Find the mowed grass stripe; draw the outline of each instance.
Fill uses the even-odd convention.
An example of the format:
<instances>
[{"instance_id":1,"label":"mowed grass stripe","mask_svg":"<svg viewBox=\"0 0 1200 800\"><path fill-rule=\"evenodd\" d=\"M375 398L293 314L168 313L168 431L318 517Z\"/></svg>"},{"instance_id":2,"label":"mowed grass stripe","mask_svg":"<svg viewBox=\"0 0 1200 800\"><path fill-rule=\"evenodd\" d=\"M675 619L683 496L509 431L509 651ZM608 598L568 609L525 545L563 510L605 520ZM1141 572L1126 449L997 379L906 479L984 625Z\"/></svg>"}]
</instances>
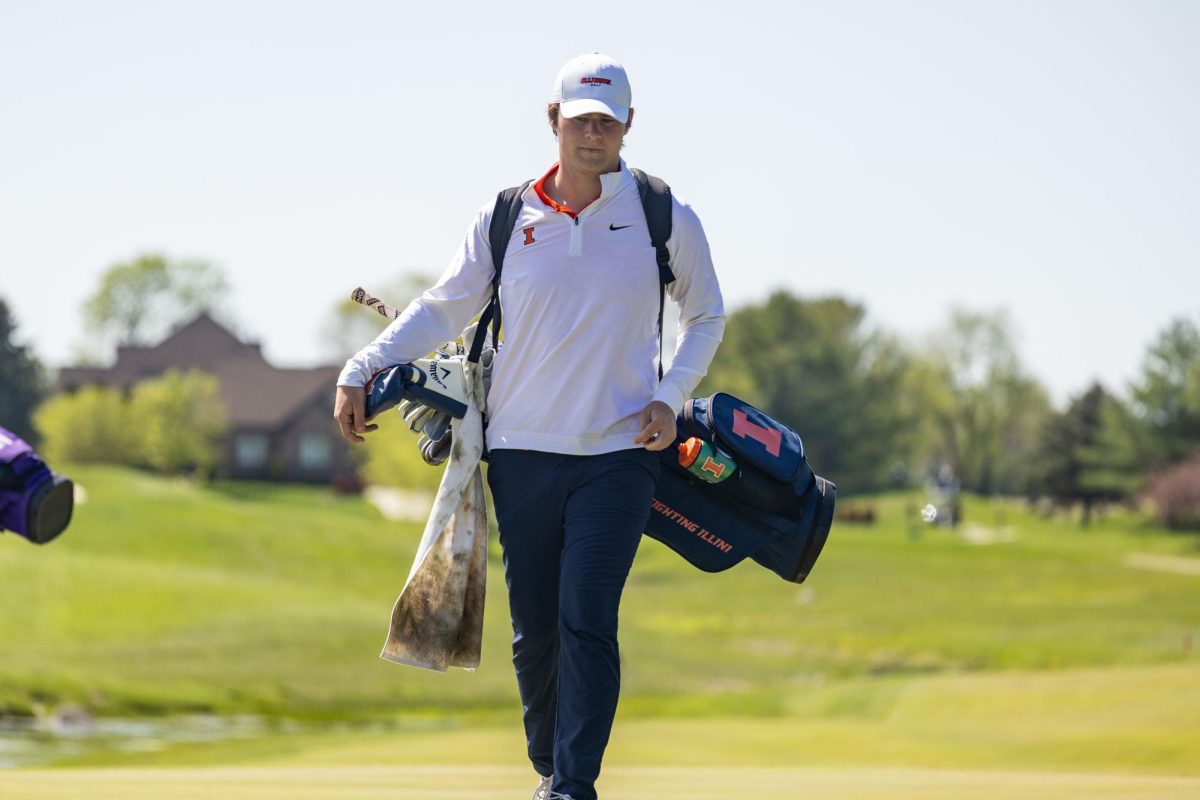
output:
<instances>
[{"instance_id":1,"label":"mowed grass stripe","mask_svg":"<svg viewBox=\"0 0 1200 800\"><path fill-rule=\"evenodd\" d=\"M659 800L664 797L712 800L749 797L758 800L792 800L798 796L826 800L863 800L884 797L895 800L1056 800L1066 797L1087 797L1093 800L1179 800L1200 794L1200 780L1194 779L994 771L980 772L898 769L737 768L706 767L694 768L607 768L598 787L605 796L627 800ZM531 772L525 769L448 764L420 767L293 768L289 769L244 768L201 770L89 770L12 773L0 789L1 800L209 800L214 797L230 800L491 800L501 797L520 797L532 790Z\"/></svg>"},{"instance_id":2,"label":"mowed grass stripe","mask_svg":"<svg viewBox=\"0 0 1200 800\"><path fill-rule=\"evenodd\" d=\"M855 679L806 690L806 707L783 717L637 718L619 712L606 758L609 766L844 766L1130 772L1200 776L1200 673L1184 665L1059 671L1048 673L1003 673ZM461 758L473 764L522 764L527 761L517 708L490 717L409 721L403 730L310 730L249 740L183 745L157 752L99 752L75 765L153 767L230 764L278 767L331 766L416 766Z\"/></svg>"}]
</instances>

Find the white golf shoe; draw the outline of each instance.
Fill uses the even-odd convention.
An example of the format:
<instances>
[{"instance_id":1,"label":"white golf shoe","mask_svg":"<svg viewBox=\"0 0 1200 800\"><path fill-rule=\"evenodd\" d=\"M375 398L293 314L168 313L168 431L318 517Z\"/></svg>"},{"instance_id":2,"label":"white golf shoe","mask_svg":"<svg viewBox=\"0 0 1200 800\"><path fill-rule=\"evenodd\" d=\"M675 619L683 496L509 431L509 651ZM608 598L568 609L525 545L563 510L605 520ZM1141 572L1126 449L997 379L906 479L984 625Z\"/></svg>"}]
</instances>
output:
<instances>
[{"instance_id":1,"label":"white golf shoe","mask_svg":"<svg viewBox=\"0 0 1200 800\"><path fill-rule=\"evenodd\" d=\"M533 800L549 800L551 793L551 788L553 779L553 775L542 777L533 795Z\"/></svg>"}]
</instances>

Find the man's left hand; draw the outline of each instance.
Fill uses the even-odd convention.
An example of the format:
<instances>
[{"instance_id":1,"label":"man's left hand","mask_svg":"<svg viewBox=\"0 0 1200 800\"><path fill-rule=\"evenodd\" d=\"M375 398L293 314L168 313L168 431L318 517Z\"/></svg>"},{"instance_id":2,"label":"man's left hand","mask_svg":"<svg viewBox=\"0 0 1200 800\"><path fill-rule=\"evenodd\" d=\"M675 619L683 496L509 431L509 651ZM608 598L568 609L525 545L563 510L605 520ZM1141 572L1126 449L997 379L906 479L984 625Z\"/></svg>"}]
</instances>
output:
<instances>
[{"instance_id":1,"label":"man's left hand","mask_svg":"<svg viewBox=\"0 0 1200 800\"><path fill-rule=\"evenodd\" d=\"M657 451L662 450L670 446L676 438L676 415L669 405L660 401L652 401L641 411L640 420L642 427L641 432L635 437L634 443L643 444L646 450Z\"/></svg>"}]
</instances>

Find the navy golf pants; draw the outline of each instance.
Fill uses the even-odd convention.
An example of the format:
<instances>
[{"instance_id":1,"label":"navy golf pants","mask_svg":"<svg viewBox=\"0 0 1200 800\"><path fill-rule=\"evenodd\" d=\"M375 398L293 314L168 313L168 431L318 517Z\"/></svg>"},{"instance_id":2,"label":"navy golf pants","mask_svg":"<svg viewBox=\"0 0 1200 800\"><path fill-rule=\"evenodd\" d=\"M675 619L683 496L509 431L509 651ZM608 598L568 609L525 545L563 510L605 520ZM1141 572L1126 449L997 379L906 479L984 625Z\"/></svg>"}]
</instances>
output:
<instances>
[{"instance_id":1,"label":"navy golf pants","mask_svg":"<svg viewBox=\"0 0 1200 800\"><path fill-rule=\"evenodd\" d=\"M491 450L488 475L500 531L513 627L513 659L521 698L529 758L539 775L555 774L553 790L580 800L596 800L595 786L617 705L621 681L617 637L619 600L648 517L659 470L659 454L639 448L592 456L578 456L526 450Z\"/></svg>"}]
</instances>

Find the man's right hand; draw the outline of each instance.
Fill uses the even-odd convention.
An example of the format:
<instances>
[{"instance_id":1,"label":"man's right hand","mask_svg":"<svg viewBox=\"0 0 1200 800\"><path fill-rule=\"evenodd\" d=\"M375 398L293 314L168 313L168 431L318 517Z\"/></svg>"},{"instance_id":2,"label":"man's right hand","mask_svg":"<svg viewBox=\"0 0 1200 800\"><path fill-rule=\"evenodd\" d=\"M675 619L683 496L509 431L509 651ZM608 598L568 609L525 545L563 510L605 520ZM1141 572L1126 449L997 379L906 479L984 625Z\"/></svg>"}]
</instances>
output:
<instances>
[{"instance_id":1,"label":"man's right hand","mask_svg":"<svg viewBox=\"0 0 1200 800\"><path fill-rule=\"evenodd\" d=\"M334 416L343 438L352 443L361 443L365 441L362 434L376 430L379 426L375 424L369 424L365 416L365 391L364 387L344 386L338 385L336 389Z\"/></svg>"}]
</instances>

